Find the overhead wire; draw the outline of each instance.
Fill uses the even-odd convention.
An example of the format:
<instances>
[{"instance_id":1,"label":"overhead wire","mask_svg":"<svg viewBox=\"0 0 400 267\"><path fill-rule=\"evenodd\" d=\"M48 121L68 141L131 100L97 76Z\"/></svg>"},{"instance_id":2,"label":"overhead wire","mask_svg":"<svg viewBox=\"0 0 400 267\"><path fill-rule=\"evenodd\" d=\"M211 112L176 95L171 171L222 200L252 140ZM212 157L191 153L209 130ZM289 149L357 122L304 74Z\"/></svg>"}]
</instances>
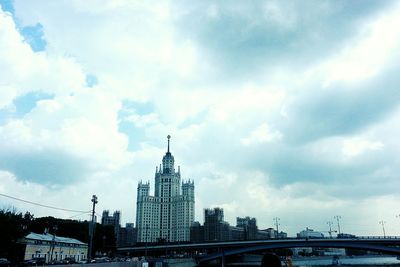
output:
<instances>
[{"instance_id":1,"label":"overhead wire","mask_svg":"<svg viewBox=\"0 0 400 267\"><path fill-rule=\"evenodd\" d=\"M86 213L89 211L76 210L63 208L47 205L31 201L26 200L8 195L0 193L0 196L6 197L12 199L30 204L42 207L51 209L64 211L78 213Z\"/></svg>"},{"instance_id":2,"label":"overhead wire","mask_svg":"<svg viewBox=\"0 0 400 267\"><path fill-rule=\"evenodd\" d=\"M81 212L83 213L76 214L67 218L67 219L71 219L81 215L85 215L86 214L90 215L91 211L87 211L85 212Z\"/></svg>"}]
</instances>

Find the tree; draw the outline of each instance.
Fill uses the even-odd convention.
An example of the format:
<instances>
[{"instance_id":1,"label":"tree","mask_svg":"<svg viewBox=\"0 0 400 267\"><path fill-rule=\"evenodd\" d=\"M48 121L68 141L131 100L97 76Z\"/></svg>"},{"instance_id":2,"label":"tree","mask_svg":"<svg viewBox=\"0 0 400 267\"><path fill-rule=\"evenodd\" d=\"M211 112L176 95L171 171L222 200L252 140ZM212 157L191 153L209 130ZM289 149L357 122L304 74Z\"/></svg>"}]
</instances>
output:
<instances>
[{"instance_id":1,"label":"tree","mask_svg":"<svg viewBox=\"0 0 400 267\"><path fill-rule=\"evenodd\" d=\"M17 213L16 208L9 208L0 210L0 237L0 258L5 258L9 259L13 263L17 262L21 257L23 253L23 246L20 241L28 232L28 228L34 216L27 212L23 215L22 213Z\"/></svg>"}]
</instances>

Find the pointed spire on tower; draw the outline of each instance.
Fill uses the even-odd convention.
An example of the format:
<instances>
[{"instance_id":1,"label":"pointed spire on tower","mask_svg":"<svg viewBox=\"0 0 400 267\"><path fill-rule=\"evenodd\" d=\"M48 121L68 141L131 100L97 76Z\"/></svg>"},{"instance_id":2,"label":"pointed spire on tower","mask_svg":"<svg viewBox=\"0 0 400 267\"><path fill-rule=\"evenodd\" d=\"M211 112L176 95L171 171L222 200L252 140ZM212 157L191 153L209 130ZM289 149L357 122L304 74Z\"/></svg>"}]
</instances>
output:
<instances>
[{"instance_id":1,"label":"pointed spire on tower","mask_svg":"<svg viewBox=\"0 0 400 267\"><path fill-rule=\"evenodd\" d=\"M167 136L168 142L168 149L167 151L169 154L170 150L170 140L171 136L169 135Z\"/></svg>"}]
</instances>

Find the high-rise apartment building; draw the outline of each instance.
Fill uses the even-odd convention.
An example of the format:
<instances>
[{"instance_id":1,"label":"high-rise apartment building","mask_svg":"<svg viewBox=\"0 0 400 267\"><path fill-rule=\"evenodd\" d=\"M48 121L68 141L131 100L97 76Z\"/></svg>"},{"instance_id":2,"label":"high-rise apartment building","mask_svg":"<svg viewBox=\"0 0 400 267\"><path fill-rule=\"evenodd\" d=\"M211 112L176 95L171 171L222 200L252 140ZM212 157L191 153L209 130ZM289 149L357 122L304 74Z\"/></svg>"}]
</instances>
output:
<instances>
[{"instance_id":1,"label":"high-rise apartment building","mask_svg":"<svg viewBox=\"0 0 400 267\"><path fill-rule=\"evenodd\" d=\"M194 182L189 180L186 182L181 181L181 175L179 166L176 172L174 164L174 158L170 151L170 137L168 134L168 146L167 151L162 160L162 166L156 167L155 180L155 189L154 196L150 196L150 182L145 183L139 182L137 190L137 200L136 221L138 242L160 242L165 241L169 242L186 241L190 241L190 227L194 220L194 206L195 202L194 189Z\"/></svg>"}]
</instances>

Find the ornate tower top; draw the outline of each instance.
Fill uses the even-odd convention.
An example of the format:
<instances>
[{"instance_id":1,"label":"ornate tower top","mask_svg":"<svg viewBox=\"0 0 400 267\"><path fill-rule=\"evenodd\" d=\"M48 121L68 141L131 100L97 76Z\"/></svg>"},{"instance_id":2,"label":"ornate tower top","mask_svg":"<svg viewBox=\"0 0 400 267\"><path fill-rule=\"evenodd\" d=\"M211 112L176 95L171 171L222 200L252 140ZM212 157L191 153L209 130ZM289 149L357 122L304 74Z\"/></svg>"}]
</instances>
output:
<instances>
[{"instance_id":1,"label":"ornate tower top","mask_svg":"<svg viewBox=\"0 0 400 267\"><path fill-rule=\"evenodd\" d=\"M170 152L170 140L171 136L169 135L167 136L168 142L167 151L164 157L163 158L162 163L163 161L163 173L173 173L174 171L174 158Z\"/></svg>"}]
</instances>

